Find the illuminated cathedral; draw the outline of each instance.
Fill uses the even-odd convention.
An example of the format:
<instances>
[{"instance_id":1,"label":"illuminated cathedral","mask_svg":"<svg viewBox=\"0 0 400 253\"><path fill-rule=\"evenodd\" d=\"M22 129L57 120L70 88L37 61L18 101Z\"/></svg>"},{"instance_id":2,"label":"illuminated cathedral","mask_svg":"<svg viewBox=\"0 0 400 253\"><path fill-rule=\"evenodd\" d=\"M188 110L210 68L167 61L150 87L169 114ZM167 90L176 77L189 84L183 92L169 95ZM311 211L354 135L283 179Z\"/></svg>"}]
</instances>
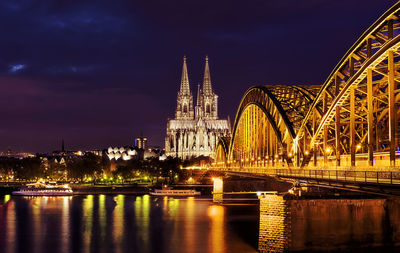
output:
<instances>
[{"instance_id":1,"label":"illuminated cathedral","mask_svg":"<svg viewBox=\"0 0 400 253\"><path fill-rule=\"evenodd\" d=\"M193 103L193 95L190 89L186 59L184 56L181 81L177 99L177 105L174 119L169 119L167 125L167 135L165 141L165 150L167 156L179 157L185 159L192 157L205 156L213 157L217 145L218 137L230 136L230 123L228 119L218 119L218 96L214 93L212 88L208 61L208 57L206 57L205 67L202 88L198 84L196 104L194 108Z\"/></svg>"}]
</instances>

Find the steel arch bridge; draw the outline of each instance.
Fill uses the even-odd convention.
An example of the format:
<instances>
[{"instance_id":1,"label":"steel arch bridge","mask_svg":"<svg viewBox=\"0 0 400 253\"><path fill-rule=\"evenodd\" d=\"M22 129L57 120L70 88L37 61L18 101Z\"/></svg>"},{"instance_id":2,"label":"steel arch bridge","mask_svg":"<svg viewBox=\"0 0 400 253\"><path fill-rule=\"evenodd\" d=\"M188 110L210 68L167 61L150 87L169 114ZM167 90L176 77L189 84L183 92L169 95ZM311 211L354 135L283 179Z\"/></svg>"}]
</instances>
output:
<instances>
[{"instance_id":1,"label":"steel arch bridge","mask_svg":"<svg viewBox=\"0 0 400 253\"><path fill-rule=\"evenodd\" d=\"M346 53L321 86L277 86L271 85L250 87L244 95L237 111L231 138L220 139L215 156L216 160L214 166L219 167L243 168L252 167L275 168L279 167L294 168L350 168L359 167L388 168L392 169L399 164L399 158L400 80L400 1L388 10L370 27L362 35Z\"/></svg>"}]
</instances>

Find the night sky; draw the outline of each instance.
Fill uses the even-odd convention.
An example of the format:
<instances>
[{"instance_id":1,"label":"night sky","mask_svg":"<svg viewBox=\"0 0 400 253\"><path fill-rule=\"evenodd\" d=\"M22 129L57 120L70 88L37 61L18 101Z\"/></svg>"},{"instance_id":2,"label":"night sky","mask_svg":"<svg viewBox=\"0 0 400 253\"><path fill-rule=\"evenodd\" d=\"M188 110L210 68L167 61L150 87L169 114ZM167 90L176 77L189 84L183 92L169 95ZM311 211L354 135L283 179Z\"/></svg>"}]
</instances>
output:
<instances>
[{"instance_id":1,"label":"night sky","mask_svg":"<svg viewBox=\"0 0 400 253\"><path fill-rule=\"evenodd\" d=\"M72 1L0 1L0 116L0 152L9 149L13 151L47 152L59 149L64 137L66 149L100 149L120 145L133 145L133 139L141 133L148 137L151 145L164 146L167 118L173 118L180 80L183 55L187 56L190 84L195 97L197 83L202 81L205 55L209 56L212 85L219 98L219 115L224 118L230 115L232 122L243 93L251 86L269 84L321 84L344 54L363 32L396 1L380 0L314 0L190 1L118 0Z\"/></svg>"}]
</instances>

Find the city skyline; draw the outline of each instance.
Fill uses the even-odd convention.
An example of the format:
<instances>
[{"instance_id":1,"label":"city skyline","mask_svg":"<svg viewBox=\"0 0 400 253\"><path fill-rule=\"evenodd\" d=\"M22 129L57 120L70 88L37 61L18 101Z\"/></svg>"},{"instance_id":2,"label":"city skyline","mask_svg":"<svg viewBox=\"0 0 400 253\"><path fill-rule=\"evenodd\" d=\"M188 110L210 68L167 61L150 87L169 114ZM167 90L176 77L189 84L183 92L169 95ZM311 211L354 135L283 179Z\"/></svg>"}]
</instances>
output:
<instances>
[{"instance_id":1,"label":"city skyline","mask_svg":"<svg viewBox=\"0 0 400 253\"><path fill-rule=\"evenodd\" d=\"M354 42L394 1L368 1L336 2L306 1L299 8L294 1L272 3L256 2L246 5L228 2L194 4L164 3L134 3L121 1L117 4L96 1L83 3L62 2L43 4L26 1L13 3L0 3L0 24L5 35L0 43L3 49L0 59L0 84L2 88L0 112L3 116L0 132L0 150L46 152L58 149L62 138L69 149L88 149L131 144L142 131L152 145L163 146L167 118L173 117L181 71L181 58L187 56L189 75L192 90L201 82L203 58L208 54L213 72L213 84L220 97L219 105L220 116L225 118L229 115L233 119L240 99L247 88L253 85L276 84L318 85L323 83L343 54ZM344 3L349 8L341 8Z\"/></svg>"}]
</instances>

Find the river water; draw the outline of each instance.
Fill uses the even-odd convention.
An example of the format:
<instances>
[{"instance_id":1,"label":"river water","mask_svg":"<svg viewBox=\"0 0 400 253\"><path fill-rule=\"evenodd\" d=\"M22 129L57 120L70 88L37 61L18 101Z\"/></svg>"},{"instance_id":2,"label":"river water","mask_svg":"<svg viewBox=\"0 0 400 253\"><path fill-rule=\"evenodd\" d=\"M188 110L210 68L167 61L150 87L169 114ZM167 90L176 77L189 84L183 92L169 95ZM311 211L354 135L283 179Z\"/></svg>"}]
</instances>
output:
<instances>
[{"instance_id":1,"label":"river water","mask_svg":"<svg viewBox=\"0 0 400 253\"><path fill-rule=\"evenodd\" d=\"M256 252L258 235L257 206L239 206L225 207L213 204L210 200L191 197L181 198L122 195L94 195L67 197L26 197L5 195L0 197L3 203L0 207L0 252L12 253L19 252L163 252ZM244 236L242 231L248 231Z\"/></svg>"},{"instance_id":2,"label":"river water","mask_svg":"<svg viewBox=\"0 0 400 253\"><path fill-rule=\"evenodd\" d=\"M260 205L216 205L209 199L188 197L181 198L121 195L92 195L68 197L26 197L5 195L0 197L0 252L12 253L19 252L190 252L257 252L258 248L262 250L293 251L354 250L352 249L398 251L400 240L400 202L396 200L376 199L286 200L279 196L266 197L260 201Z\"/></svg>"}]
</instances>

